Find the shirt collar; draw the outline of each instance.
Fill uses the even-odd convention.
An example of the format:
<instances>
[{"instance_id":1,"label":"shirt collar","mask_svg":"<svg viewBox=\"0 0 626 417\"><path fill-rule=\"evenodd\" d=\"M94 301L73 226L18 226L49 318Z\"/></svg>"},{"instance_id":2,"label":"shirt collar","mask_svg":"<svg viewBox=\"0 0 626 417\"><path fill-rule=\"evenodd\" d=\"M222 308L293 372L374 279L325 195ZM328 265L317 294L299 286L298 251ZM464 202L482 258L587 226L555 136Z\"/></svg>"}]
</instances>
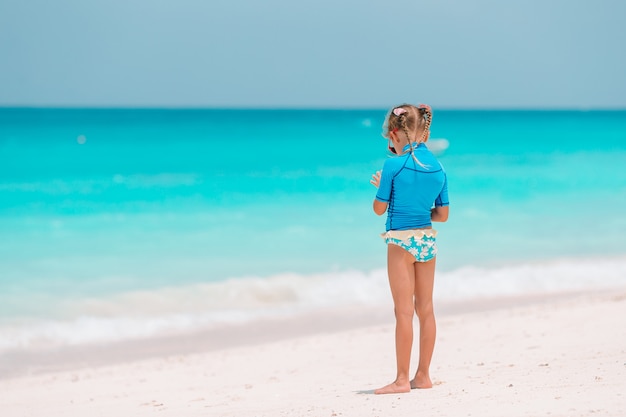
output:
<instances>
[{"instance_id":1,"label":"shirt collar","mask_svg":"<svg viewBox=\"0 0 626 417\"><path fill-rule=\"evenodd\" d=\"M421 148L425 148L426 146L424 142L419 142L421 143L414 143L412 144L412 148L415 150ZM402 150L402 153L405 153L409 151L411 146L411 144L408 144L404 146Z\"/></svg>"}]
</instances>

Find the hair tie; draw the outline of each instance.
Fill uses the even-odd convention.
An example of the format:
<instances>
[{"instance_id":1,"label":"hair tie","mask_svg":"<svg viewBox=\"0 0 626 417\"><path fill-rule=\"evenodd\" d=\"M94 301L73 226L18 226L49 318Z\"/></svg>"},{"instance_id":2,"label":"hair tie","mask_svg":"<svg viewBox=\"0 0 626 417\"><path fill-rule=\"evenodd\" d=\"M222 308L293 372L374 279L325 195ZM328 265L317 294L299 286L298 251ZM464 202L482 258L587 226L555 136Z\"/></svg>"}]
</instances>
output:
<instances>
[{"instance_id":1,"label":"hair tie","mask_svg":"<svg viewBox=\"0 0 626 417\"><path fill-rule=\"evenodd\" d=\"M401 107L399 107L394 109L393 110L393 114L399 117L400 116L403 114L407 113L407 110Z\"/></svg>"}]
</instances>

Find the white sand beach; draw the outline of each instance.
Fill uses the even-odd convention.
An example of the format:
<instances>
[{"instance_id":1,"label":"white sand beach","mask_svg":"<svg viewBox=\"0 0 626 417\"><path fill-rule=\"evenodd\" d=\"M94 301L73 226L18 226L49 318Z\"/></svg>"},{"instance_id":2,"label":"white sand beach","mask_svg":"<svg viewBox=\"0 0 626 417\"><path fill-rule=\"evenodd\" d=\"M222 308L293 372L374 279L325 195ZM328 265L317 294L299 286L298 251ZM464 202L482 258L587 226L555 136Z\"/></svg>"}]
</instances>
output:
<instances>
[{"instance_id":1,"label":"white sand beach","mask_svg":"<svg viewBox=\"0 0 626 417\"><path fill-rule=\"evenodd\" d=\"M74 360L75 352L59 352L53 362L21 374L5 374L0 380L0 416L5 417L45 416L195 416L236 417L321 416L325 417L406 416L626 416L626 290L583 295L575 294L468 304L463 308L442 308L438 318L438 337L431 372L435 385L431 390L414 390L409 394L379 396L371 394L374 389L391 381L394 375L393 319L390 310L367 313L373 322L369 326L357 320L333 321L324 316L293 319L290 324L259 325L258 332L251 330L249 341L244 336L230 339L230 346L206 348L202 341L207 335L188 338L184 346L164 340L99 349L83 364ZM303 327L311 330L304 333L293 330Z\"/></svg>"}]
</instances>

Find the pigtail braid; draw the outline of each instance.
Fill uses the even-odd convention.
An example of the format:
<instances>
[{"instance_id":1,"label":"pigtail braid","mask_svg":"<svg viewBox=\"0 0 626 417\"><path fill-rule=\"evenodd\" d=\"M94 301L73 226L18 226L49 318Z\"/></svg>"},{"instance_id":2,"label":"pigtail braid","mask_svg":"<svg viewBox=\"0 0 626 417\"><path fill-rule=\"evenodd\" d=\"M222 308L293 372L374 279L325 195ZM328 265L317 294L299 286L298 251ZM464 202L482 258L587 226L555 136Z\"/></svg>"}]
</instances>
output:
<instances>
[{"instance_id":1,"label":"pigtail braid","mask_svg":"<svg viewBox=\"0 0 626 417\"><path fill-rule=\"evenodd\" d=\"M415 147L414 144L420 143L410 136L409 135L409 130L405 123L403 126L404 131L407 137L410 149L411 156L416 163L423 168L427 168L415 155L414 151ZM409 108L415 120L414 125L414 129L416 129L423 123L419 123L420 118L421 114L420 110L414 106L410 106Z\"/></svg>"},{"instance_id":2,"label":"pigtail braid","mask_svg":"<svg viewBox=\"0 0 626 417\"><path fill-rule=\"evenodd\" d=\"M407 119L405 115L406 114L402 114L399 119L401 129L402 129L406 137L409 144L412 145L411 135L410 137L409 132L407 125Z\"/></svg>"},{"instance_id":3,"label":"pigtail braid","mask_svg":"<svg viewBox=\"0 0 626 417\"><path fill-rule=\"evenodd\" d=\"M418 160L414 153L414 149L421 143L425 142L429 136L432 117L432 111L428 105L422 104L418 106L408 104L404 104L392 109L386 121L386 128L387 132L392 131L402 130L406 138L409 145L409 152L416 163L423 168L428 168ZM421 131L422 133L421 137L418 141L417 134Z\"/></svg>"},{"instance_id":4,"label":"pigtail braid","mask_svg":"<svg viewBox=\"0 0 626 417\"><path fill-rule=\"evenodd\" d=\"M420 107L419 110L422 115L423 113L424 126L422 136L422 142L425 142L428 138L430 132L430 128L432 120L432 110L428 107Z\"/></svg>"}]
</instances>

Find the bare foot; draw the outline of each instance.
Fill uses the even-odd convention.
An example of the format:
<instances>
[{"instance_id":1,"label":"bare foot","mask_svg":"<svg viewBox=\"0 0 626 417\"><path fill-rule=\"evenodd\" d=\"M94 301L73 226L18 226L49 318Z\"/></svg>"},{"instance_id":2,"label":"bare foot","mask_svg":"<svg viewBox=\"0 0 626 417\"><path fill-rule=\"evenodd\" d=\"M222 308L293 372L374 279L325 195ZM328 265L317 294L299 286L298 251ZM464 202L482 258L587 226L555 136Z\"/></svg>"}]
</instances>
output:
<instances>
[{"instance_id":1,"label":"bare foot","mask_svg":"<svg viewBox=\"0 0 626 417\"><path fill-rule=\"evenodd\" d=\"M429 375L424 375L420 373L418 373L414 379L410 381L411 390L412 389L427 389L432 388L433 385Z\"/></svg>"},{"instance_id":2,"label":"bare foot","mask_svg":"<svg viewBox=\"0 0 626 417\"><path fill-rule=\"evenodd\" d=\"M401 393L405 393L410 392L411 386L409 382L405 383L399 383L396 381L392 383L385 386L374 391L375 394L386 394Z\"/></svg>"}]
</instances>

